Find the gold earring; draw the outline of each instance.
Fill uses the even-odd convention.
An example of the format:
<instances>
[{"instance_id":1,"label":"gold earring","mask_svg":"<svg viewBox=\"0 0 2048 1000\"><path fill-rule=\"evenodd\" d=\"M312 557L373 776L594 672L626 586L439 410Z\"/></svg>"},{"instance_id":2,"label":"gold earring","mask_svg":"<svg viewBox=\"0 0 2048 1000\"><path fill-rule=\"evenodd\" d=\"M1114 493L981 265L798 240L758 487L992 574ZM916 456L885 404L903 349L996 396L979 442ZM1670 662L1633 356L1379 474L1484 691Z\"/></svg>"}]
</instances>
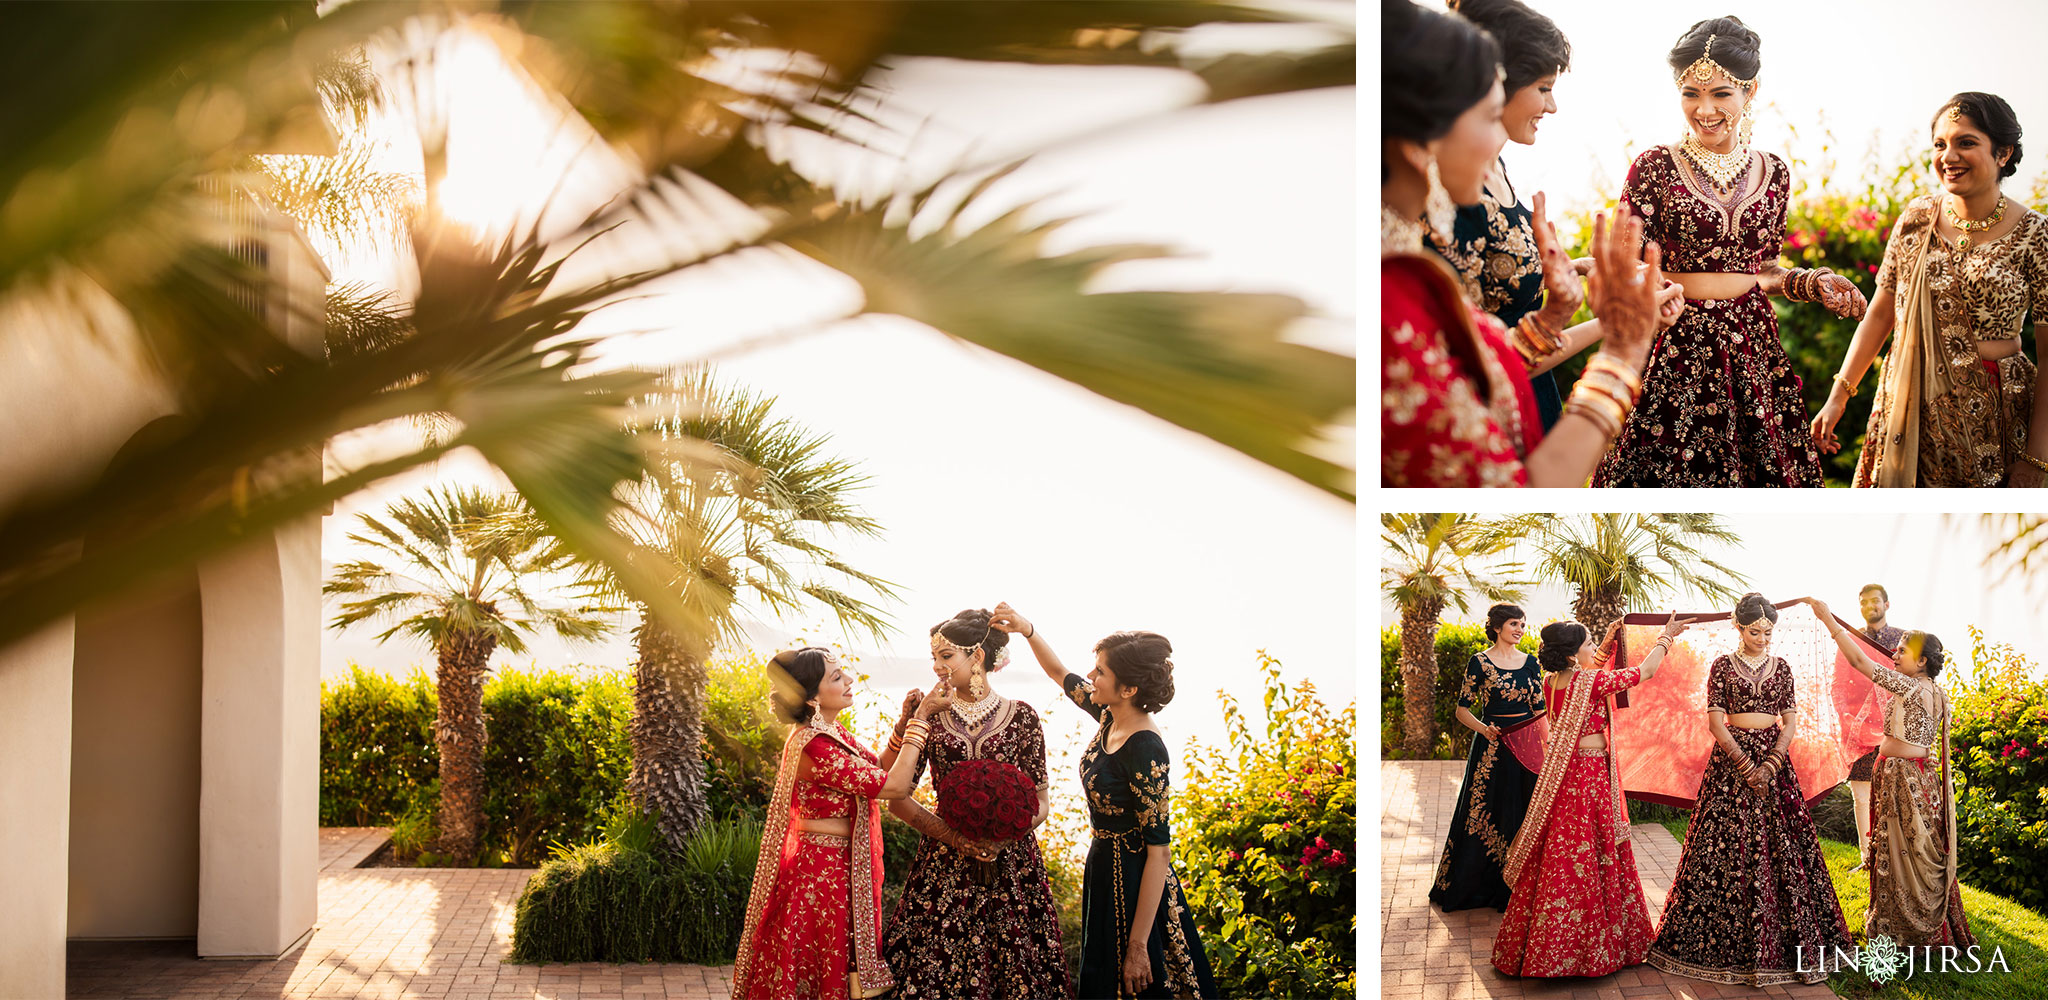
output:
<instances>
[{"instance_id":1,"label":"gold earring","mask_svg":"<svg viewBox=\"0 0 2048 1000\"><path fill-rule=\"evenodd\" d=\"M1456 205L1441 181L1437 160L1432 156L1426 170L1428 192L1425 204L1425 221L1433 237L1440 245L1449 246L1452 241L1452 232L1456 215Z\"/></svg>"},{"instance_id":2,"label":"gold earring","mask_svg":"<svg viewBox=\"0 0 2048 1000\"><path fill-rule=\"evenodd\" d=\"M986 683L983 667L978 663L972 667L969 686L969 691L977 700L984 697L988 694L988 687Z\"/></svg>"}]
</instances>

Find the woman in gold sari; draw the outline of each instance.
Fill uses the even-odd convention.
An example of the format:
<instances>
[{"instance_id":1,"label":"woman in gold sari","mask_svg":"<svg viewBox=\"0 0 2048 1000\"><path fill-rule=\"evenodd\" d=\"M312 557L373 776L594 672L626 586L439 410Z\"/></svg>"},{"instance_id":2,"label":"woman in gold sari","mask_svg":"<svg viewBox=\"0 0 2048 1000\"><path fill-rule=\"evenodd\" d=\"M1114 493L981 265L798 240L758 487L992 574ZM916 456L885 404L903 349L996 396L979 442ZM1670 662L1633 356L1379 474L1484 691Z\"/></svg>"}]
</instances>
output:
<instances>
[{"instance_id":1,"label":"woman in gold sari","mask_svg":"<svg viewBox=\"0 0 2048 1000\"><path fill-rule=\"evenodd\" d=\"M1944 193L1917 198L1901 214L1885 250L1874 300L1859 326L1827 402L1810 426L1814 443L1829 454L1841 448L1836 428L1850 397L1888 335L1892 339L1855 476L1856 487L1975 487L2043 485L2048 466L2048 399L2035 366L2022 352L2023 323L2031 312L2037 344L2048 334L2048 219L2002 194L1999 181L2013 174L2021 157L2019 124L2008 103L1994 95L1967 91L1951 98L1933 117L1933 151Z\"/></svg>"},{"instance_id":2,"label":"woman in gold sari","mask_svg":"<svg viewBox=\"0 0 2048 1000\"><path fill-rule=\"evenodd\" d=\"M1884 737L1873 776L1872 828L1864 866L1870 874L1870 901L1865 920L1866 937L1887 936L1899 944L1968 947L1975 944L1961 900L1957 868L1957 833L1954 791L1948 753L1949 703L1936 681L1945 659L1940 639L1925 632L1908 632L1894 652L1892 668L1872 660L1833 619L1824 603L1810 597L1804 599L1825 624L1850 664L1893 695L1885 707Z\"/></svg>"}]
</instances>

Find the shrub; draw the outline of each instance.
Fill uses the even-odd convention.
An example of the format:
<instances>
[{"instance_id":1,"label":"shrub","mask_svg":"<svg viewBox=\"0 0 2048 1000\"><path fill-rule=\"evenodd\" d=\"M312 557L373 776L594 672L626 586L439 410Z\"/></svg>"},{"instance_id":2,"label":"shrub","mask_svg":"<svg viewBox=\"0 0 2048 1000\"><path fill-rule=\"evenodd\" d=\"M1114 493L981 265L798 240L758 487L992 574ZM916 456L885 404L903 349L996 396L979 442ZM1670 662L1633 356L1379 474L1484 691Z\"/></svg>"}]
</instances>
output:
<instances>
[{"instance_id":1,"label":"shrub","mask_svg":"<svg viewBox=\"0 0 2048 1000\"><path fill-rule=\"evenodd\" d=\"M1185 865L1187 896L1221 991L1226 996L1348 996L1355 992L1356 783L1355 705L1333 713L1317 699L1312 682L1293 690L1279 680L1280 663L1263 654L1265 726L1263 736L1254 738L1233 697L1223 695L1229 750L1197 750L1174 797L1176 850Z\"/></svg>"},{"instance_id":2,"label":"shrub","mask_svg":"<svg viewBox=\"0 0 2048 1000\"><path fill-rule=\"evenodd\" d=\"M780 755L788 729L769 710L769 680L763 659L750 652L744 656L714 661L709 668L703 719L706 745L707 803L711 815L745 813L761 819L772 794Z\"/></svg>"},{"instance_id":3,"label":"shrub","mask_svg":"<svg viewBox=\"0 0 2048 1000\"><path fill-rule=\"evenodd\" d=\"M394 824L412 810L423 789L438 789L438 757L432 737L437 701L431 677L417 669L404 681L351 664L347 680L321 683L321 772L320 823L324 826L366 826Z\"/></svg>"},{"instance_id":4,"label":"shrub","mask_svg":"<svg viewBox=\"0 0 2048 1000\"><path fill-rule=\"evenodd\" d=\"M539 864L550 842L580 842L597 835L632 766L628 728L631 715L631 689L626 675L612 671L585 679L561 672L501 671L486 688L484 699L489 736L485 757L487 788L484 806L486 854L520 865Z\"/></svg>"},{"instance_id":5,"label":"shrub","mask_svg":"<svg viewBox=\"0 0 2048 1000\"><path fill-rule=\"evenodd\" d=\"M1473 733L1455 720L1457 700L1469 659L1489 646L1482 623L1443 623L1436 634L1437 682L1435 686L1435 716L1438 736L1429 759L1464 759L1468 753ZM1387 625L1381 632L1382 759L1401 759L1403 738L1404 689L1400 672L1400 627ZM1533 654L1538 643L1533 628L1516 647Z\"/></svg>"},{"instance_id":6,"label":"shrub","mask_svg":"<svg viewBox=\"0 0 2048 1000\"><path fill-rule=\"evenodd\" d=\"M2048 680L2031 679L2032 664L2008 645L1987 646L1980 629L1970 627L1974 682L1952 688L1951 750L1958 795L1959 872L1963 881L2036 910L2048 909L2048 693Z\"/></svg>"},{"instance_id":7,"label":"shrub","mask_svg":"<svg viewBox=\"0 0 2048 1000\"><path fill-rule=\"evenodd\" d=\"M753 848L760 840L759 822L743 817L712 821L699 828L678 859L653 851L652 823L640 816L609 822L606 835L580 846L560 849L528 881L515 906L513 941L507 961L525 963L605 961L727 964L736 954L751 886Z\"/></svg>"},{"instance_id":8,"label":"shrub","mask_svg":"<svg viewBox=\"0 0 2048 1000\"><path fill-rule=\"evenodd\" d=\"M482 696L488 727L482 863L532 865L544 859L549 841L579 842L596 836L630 769L630 679L616 672L585 678L567 673L498 669L487 682ZM419 670L402 681L354 666L347 679L322 683L321 823L394 826L394 853L403 859L439 860L418 851L431 842L438 795L438 756L432 733L438 703L430 676Z\"/></svg>"}]
</instances>

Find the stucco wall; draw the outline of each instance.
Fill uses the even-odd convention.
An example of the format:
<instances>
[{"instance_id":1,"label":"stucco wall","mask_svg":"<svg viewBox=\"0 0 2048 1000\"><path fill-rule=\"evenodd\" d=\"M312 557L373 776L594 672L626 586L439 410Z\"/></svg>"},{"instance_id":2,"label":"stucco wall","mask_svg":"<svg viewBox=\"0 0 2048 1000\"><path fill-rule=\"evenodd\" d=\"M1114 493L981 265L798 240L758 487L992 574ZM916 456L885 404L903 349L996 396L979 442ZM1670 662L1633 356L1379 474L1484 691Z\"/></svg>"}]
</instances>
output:
<instances>
[{"instance_id":1,"label":"stucco wall","mask_svg":"<svg viewBox=\"0 0 2048 1000\"><path fill-rule=\"evenodd\" d=\"M201 642L198 576L188 572L183 579L135 598L78 616L73 674L68 935L74 938L191 937L197 930L198 892Z\"/></svg>"}]
</instances>

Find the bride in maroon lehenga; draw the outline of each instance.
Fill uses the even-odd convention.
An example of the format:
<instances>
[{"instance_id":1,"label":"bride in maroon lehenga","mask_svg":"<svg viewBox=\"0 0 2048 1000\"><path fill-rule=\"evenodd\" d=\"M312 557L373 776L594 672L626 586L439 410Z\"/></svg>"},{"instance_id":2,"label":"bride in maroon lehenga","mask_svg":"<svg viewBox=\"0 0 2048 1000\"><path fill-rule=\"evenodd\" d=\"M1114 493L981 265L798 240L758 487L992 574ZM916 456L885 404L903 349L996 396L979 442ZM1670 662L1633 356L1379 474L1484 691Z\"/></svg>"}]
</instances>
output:
<instances>
[{"instance_id":1,"label":"bride in maroon lehenga","mask_svg":"<svg viewBox=\"0 0 2048 1000\"><path fill-rule=\"evenodd\" d=\"M760 852L732 980L733 1000L811 1000L872 997L891 989L895 980L881 958L880 933L882 870L879 800L904 799L915 784L911 762L884 770L874 755L834 720L854 702L852 680L829 649L808 647L777 654L771 664L777 712L797 724L786 740L773 797L766 813ZM951 703L944 691L918 705L919 718L927 718Z\"/></svg>"},{"instance_id":2,"label":"bride in maroon lehenga","mask_svg":"<svg viewBox=\"0 0 2048 1000\"><path fill-rule=\"evenodd\" d=\"M1690 624L1672 615L1655 648L1639 666L1618 670L1596 669L1604 659L1584 626L1571 621L1552 623L1542 630L1538 661L1547 672L1545 694L1552 722L1541 774L1522 825L1510 849L1504 875L1513 891L1492 951L1493 965L1508 975L1540 977L1603 976L1643 961L1654 937L1632 851L1628 818L1606 732L1611 729L1610 697L1654 675L1673 639Z\"/></svg>"},{"instance_id":3,"label":"bride in maroon lehenga","mask_svg":"<svg viewBox=\"0 0 2048 1000\"><path fill-rule=\"evenodd\" d=\"M1835 948L1849 948L1851 941L1818 840L1817 830L1790 758L1798 717L1791 666L1768 650L1779 612L1754 592L1739 601L1733 618L1741 633L1741 647L1715 660L1707 682L1707 715L1716 746L1700 784L1679 863L1649 962L1663 971L1712 982L1756 986L1823 981L1834 968Z\"/></svg>"},{"instance_id":4,"label":"bride in maroon lehenga","mask_svg":"<svg viewBox=\"0 0 2048 1000\"><path fill-rule=\"evenodd\" d=\"M1046 868L1034 835L1029 832L1014 842L971 845L979 852L993 852L992 864L929 836L921 843L903 893L885 934L885 957L898 982L897 1000L1033 1000L1070 997L1073 992ZM1045 744L1040 718L1030 705L1002 697L987 687L985 674L1003 666L1009 633L992 627L990 611L964 611L930 630L934 668L957 697L949 709L935 714L921 749L906 744L902 755L915 759L918 773L929 764L935 785L966 760L996 760L1019 767L1040 790L1034 827L1046 819L1050 806ZM907 798L892 806L893 812L916 825L937 820Z\"/></svg>"}]
</instances>

